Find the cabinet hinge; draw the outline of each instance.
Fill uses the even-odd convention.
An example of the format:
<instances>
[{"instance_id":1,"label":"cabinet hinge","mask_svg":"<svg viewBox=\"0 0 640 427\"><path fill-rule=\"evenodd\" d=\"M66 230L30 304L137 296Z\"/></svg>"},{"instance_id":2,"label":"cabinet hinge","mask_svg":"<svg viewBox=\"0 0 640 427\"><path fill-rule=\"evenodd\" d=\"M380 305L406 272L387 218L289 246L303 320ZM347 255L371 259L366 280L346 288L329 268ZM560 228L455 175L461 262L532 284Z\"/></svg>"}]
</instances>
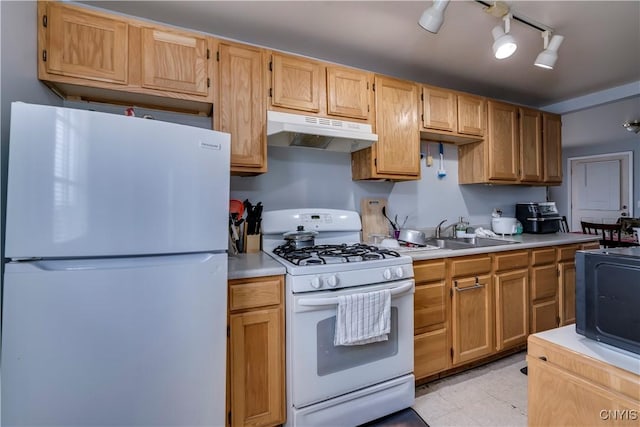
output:
<instances>
[{"instance_id":1,"label":"cabinet hinge","mask_svg":"<svg viewBox=\"0 0 640 427\"><path fill-rule=\"evenodd\" d=\"M377 158L375 158L374 161L374 166L378 167L377 166Z\"/></svg>"},{"instance_id":2,"label":"cabinet hinge","mask_svg":"<svg viewBox=\"0 0 640 427\"><path fill-rule=\"evenodd\" d=\"M270 61L269 64L269 71L273 71L272 61Z\"/></svg>"},{"instance_id":3,"label":"cabinet hinge","mask_svg":"<svg viewBox=\"0 0 640 427\"><path fill-rule=\"evenodd\" d=\"M210 59L210 49L207 48L206 55L206 59Z\"/></svg>"},{"instance_id":4,"label":"cabinet hinge","mask_svg":"<svg viewBox=\"0 0 640 427\"><path fill-rule=\"evenodd\" d=\"M560 277L560 270L558 267L557 272L557 276Z\"/></svg>"},{"instance_id":5,"label":"cabinet hinge","mask_svg":"<svg viewBox=\"0 0 640 427\"><path fill-rule=\"evenodd\" d=\"M424 121L424 116L425 115L421 114L421 121Z\"/></svg>"},{"instance_id":6,"label":"cabinet hinge","mask_svg":"<svg viewBox=\"0 0 640 427\"><path fill-rule=\"evenodd\" d=\"M367 108L367 112L370 112L370 107L368 104Z\"/></svg>"},{"instance_id":7,"label":"cabinet hinge","mask_svg":"<svg viewBox=\"0 0 640 427\"><path fill-rule=\"evenodd\" d=\"M231 421L232 417L231 412L230 410L227 415L228 423L229 427L231 425Z\"/></svg>"},{"instance_id":8,"label":"cabinet hinge","mask_svg":"<svg viewBox=\"0 0 640 427\"><path fill-rule=\"evenodd\" d=\"M367 82L367 84L366 89L369 90L369 82Z\"/></svg>"},{"instance_id":9,"label":"cabinet hinge","mask_svg":"<svg viewBox=\"0 0 640 427\"><path fill-rule=\"evenodd\" d=\"M269 97L272 97L272 88L269 88Z\"/></svg>"},{"instance_id":10,"label":"cabinet hinge","mask_svg":"<svg viewBox=\"0 0 640 427\"><path fill-rule=\"evenodd\" d=\"M420 96L421 97L421 101L424 101L424 95L422 92Z\"/></svg>"},{"instance_id":11,"label":"cabinet hinge","mask_svg":"<svg viewBox=\"0 0 640 427\"><path fill-rule=\"evenodd\" d=\"M453 358L454 352L452 346L450 349L450 354L452 360Z\"/></svg>"},{"instance_id":12,"label":"cabinet hinge","mask_svg":"<svg viewBox=\"0 0 640 427\"><path fill-rule=\"evenodd\" d=\"M375 83L373 83L372 85L372 89L375 93Z\"/></svg>"},{"instance_id":13,"label":"cabinet hinge","mask_svg":"<svg viewBox=\"0 0 640 427\"><path fill-rule=\"evenodd\" d=\"M227 337L230 337L230 327L228 326L227 325L226 332Z\"/></svg>"},{"instance_id":14,"label":"cabinet hinge","mask_svg":"<svg viewBox=\"0 0 640 427\"><path fill-rule=\"evenodd\" d=\"M450 296L452 299L453 295L453 289L450 289Z\"/></svg>"},{"instance_id":15,"label":"cabinet hinge","mask_svg":"<svg viewBox=\"0 0 640 427\"><path fill-rule=\"evenodd\" d=\"M47 28L48 20L47 15L43 15L42 22L43 27Z\"/></svg>"},{"instance_id":16,"label":"cabinet hinge","mask_svg":"<svg viewBox=\"0 0 640 427\"><path fill-rule=\"evenodd\" d=\"M46 49L42 51L42 58L43 62L46 62L47 60L47 51Z\"/></svg>"},{"instance_id":17,"label":"cabinet hinge","mask_svg":"<svg viewBox=\"0 0 640 427\"><path fill-rule=\"evenodd\" d=\"M210 87L210 78L207 78L207 87Z\"/></svg>"},{"instance_id":18,"label":"cabinet hinge","mask_svg":"<svg viewBox=\"0 0 640 427\"><path fill-rule=\"evenodd\" d=\"M556 326L559 326L560 324L560 319L558 316L556 319Z\"/></svg>"}]
</instances>

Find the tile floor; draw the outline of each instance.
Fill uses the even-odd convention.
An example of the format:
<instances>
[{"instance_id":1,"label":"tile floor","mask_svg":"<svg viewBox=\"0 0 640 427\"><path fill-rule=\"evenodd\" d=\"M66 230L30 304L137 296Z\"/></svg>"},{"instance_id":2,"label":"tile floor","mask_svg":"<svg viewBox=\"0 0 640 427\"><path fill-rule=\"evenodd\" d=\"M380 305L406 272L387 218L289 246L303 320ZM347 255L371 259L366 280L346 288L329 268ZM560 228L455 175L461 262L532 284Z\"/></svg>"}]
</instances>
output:
<instances>
[{"instance_id":1,"label":"tile floor","mask_svg":"<svg viewBox=\"0 0 640 427\"><path fill-rule=\"evenodd\" d=\"M527 426L527 376L521 373L520 369L526 365L526 350L483 366L421 386L416 388L416 400L413 408L431 427L450 426L507 426L512 427Z\"/></svg>"}]
</instances>

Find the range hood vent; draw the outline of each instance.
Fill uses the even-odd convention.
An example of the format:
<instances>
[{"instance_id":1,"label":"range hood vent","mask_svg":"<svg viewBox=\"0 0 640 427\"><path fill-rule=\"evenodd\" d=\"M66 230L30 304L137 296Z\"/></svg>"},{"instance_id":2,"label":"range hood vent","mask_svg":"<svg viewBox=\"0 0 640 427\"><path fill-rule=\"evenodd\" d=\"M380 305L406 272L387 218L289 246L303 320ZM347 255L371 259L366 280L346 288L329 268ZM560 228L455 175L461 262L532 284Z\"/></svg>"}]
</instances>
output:
<instances>
[{"instance_id":1,"label":"range hood vent","mask_svg":"<svg viewBox=\"0 0 640 427\"><path fill-rule=\"evenodd\" d=\"M267 128L268 144L274 146L285 146L313 148L331 151L348 152L354 152L370 146L379 139L372 131L371 125L341 120L271 111L267 111Z\"/></svg>"}]
</instances>

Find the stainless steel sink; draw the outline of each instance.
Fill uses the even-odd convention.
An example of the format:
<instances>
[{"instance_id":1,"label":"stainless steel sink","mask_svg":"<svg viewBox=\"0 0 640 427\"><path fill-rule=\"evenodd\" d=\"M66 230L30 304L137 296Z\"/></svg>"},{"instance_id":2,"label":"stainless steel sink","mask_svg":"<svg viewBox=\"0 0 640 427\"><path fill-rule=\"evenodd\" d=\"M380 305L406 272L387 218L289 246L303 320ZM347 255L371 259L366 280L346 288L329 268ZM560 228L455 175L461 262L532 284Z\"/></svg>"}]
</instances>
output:
<instances>
[{"instance_id":1,"label":"stainless steel sink","mask_svg":"<svg viewBox=\"0 0 640 427\"><path fill-rule=\"evenodd\" d=\"M478 237L473 238L428 238L425 242L427 245L434 246L444 249L458 250L461 249L469 249L479 247L487 247L514 244L518 242L488 238Z\"/></svg>"}]
</instances>

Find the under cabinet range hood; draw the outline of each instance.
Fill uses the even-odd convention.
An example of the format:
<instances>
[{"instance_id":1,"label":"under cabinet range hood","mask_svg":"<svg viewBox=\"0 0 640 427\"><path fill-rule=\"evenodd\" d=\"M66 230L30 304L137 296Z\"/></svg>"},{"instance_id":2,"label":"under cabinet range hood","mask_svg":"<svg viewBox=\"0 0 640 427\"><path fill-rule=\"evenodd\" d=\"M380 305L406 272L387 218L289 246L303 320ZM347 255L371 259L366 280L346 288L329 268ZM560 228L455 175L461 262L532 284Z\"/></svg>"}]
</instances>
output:
<instances>
[{"instance_id":1,"label":"under cabinet range hood","mask_svg":"<svg viewBox=\"0 0 640 427\"><path fill-rule=\"evenodd\" d=\"M267 127L268 145L280 146L304 147L343 152L354 152L370 146L378 140L378 136L372 132L372 125L327 118L271 111L267 111Z\"/></svg>"}]
</instances>

